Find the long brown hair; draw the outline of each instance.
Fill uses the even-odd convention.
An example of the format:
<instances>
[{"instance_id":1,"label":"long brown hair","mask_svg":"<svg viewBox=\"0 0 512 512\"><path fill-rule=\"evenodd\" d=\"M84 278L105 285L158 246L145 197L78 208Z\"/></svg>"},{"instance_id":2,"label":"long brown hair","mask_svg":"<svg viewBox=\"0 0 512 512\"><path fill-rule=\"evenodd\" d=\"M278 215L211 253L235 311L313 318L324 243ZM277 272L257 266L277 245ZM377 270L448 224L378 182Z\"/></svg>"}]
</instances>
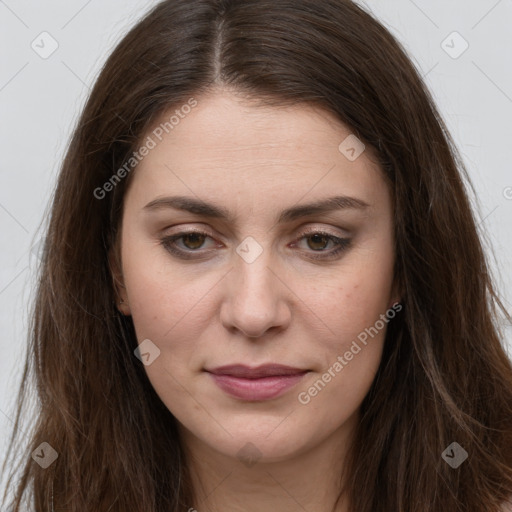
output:
<instances>
[{"instance_id":1,"label":"long brown hair","mask_svg":"<svg viewBox=\"0 0 512 512\"><path fill-rule=\"evenodd\" d=\"M388 325L382 360L373 384L362 404L360 425L350 453L347 492L354 512L421 512L434 511L495 512L512 493L512 366L500 341L499 314L511 320L494 289L468 196L469 179L463 163L425 85L403 48L379 22L351 0L166 0L155 6L122 40L105 63L76 126L54 192L30 328L30 335L13 435L4 470L17 453L20 457L12 510L18 512L25 495L30 494L33 509L74 512L93 511L183 512L193 505L191 483L174 418L156 394L134 352L137 342L131 318L119 314L108 254L117 244L124 193L136 169L126 165L150 126L163 112L196 99L219 84L270 105L313 104L334 114L376 154L393 191L396 244L396 276L403 291L403 311ZM37 394L37 409L27 449L15 449L32 378ZM45 441L59 454L51 466L43 470L30 456ZM468 453L468 460L454 470L441 455L455 441ZM17 473L12 462L8 490Z\"/></svg>"}]
</instances>

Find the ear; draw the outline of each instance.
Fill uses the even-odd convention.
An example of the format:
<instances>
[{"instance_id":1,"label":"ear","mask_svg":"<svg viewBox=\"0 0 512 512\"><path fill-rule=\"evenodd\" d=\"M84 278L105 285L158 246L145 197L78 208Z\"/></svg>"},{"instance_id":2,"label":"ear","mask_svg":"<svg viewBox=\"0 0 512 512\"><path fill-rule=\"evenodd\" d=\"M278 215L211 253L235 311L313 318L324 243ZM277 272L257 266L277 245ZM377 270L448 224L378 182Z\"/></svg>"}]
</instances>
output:
<instances>
[{"instance_id":1,"label":"ear","mask_svg":"<svg viewBox=\"0 0 512 512\"><path fill-rule=\"evenodd\" d=\"M131 313L125 286L124 285L124 279L120 262L118 258L116 248L113 247L108 250L108 262L112 278L114 294L117 309L124 315L130 315Z\"/></svg>"}]
</instances>

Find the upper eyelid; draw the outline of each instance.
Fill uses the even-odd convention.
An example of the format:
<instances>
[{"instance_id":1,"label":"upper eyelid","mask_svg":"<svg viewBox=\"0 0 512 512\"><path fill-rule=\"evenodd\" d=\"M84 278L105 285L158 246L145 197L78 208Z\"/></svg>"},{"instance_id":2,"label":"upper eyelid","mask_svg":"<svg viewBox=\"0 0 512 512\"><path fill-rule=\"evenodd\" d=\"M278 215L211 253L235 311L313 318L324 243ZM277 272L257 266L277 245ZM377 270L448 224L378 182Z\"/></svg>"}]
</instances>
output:
<instances>
[{"instance_id":1,"label":"upper eyelid","mask_svg":"<svg viewBox=\"0 0 512 512\"><path fill-rule=\"evenodd\" d=\"M308 233L314 233L321 232L334 237L343 238L347 238L351 236L351 230L333 226L329 227L309 226L305 228L300 226L293 231L300 233L296 236L303 236ZM174 236L192 233L205 234L213 238L220 238L208 227L201 227L195 228L194 227L188 228L182 228L175 233L167 235L170 237ZM337 233L329 232L332 230L337 230ZM310 221L305 224L312 224ZM169 226L171 228L177 226ZM219 237L223 239L223 236Z\"/></svg>"},{"instance_id":2,"label":"upper eyelid","mask_svg":"<svg viewBox=\"0 0 512 512\"><path fill-rule=\"evenodd\" d=\"M307 228L309 229L299 230L299 232L296 236L293 241L294 242L310 234L312 235L317 234L322 234L336 238L350 238L341 234L336 234L329 232L329 230L322 228ZM178 239L189 234L194 234L205 235L215 240L219 237L206 230L198 229L190 229L188 230L182 230L172 234L166 235L162 238L174 238Z\"/></svg>"}]
</instances>

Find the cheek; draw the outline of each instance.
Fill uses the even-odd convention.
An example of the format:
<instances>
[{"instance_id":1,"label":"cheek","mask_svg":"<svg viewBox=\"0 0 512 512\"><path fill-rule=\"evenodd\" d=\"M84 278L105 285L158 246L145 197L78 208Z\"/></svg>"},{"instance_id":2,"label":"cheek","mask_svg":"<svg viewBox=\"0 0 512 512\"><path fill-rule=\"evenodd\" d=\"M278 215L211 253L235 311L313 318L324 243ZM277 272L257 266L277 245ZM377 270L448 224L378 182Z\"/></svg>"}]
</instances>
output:
<instances>
[{"instance_id":1,"label":"cheek","mask_svg":"<svg viewBox=\"0 0 512 512\"><path fill-rule=\"evenodd\" d=\"M195 383L190 380L201 365L197 356L207 352L212 339L205 335L215 321L215 310L212 305L212 297L219 282L219 275L212 272L204 272L199 273L178 271L170 266L165 254L154 257L128 250L124 261L124 276L132 318L138 343L148 339L158 347L159 355L151 364L144 367L151 384L170 410L189 408L190 404L187 400L185 390L193 391Z\"/></svg>"},{"instance_id":2,"label":"cheek","mask_svg":"<svg viewBox=\"0 0 512 512\"><path fill-rule=\"evenodd\" d=\"M198 341L207 321L204 298L208 291L209 283L198 280L194 283L178 273L161 272L161 263L155 261L153 265L148 261L142 262L132 253L125 261L125 284L127 291L131 314L138 342L148 339L159 349L158 356L144 368L152 386L170 410L190 407L188 395L184 392L189 386L190 371L194 371L193 359L198 347Z\"/></svg>"},{"instance_id":3,"label":"cheek","mask_svg":"<svg viewBox=\"0 0 512 512\"><path fill-rule=\"evenodd\" d=\"M204 312L205 298L210 290L215 286L216 281L213 276L195 276L189 272L180 272L174 269L171 273L167 255L160 249L148 249L134 246L132 251L127 247L123 261L124 279L130 306L130 310L136 330L139 339L152 336L156 339L162 340L172 332L179 329L182 324L190 324L192 317L195 323L202 318L201 312Z\"/></svg>"},{"instance_id":4,"label":"cheek","mask_svg":"<svg viewBox=\"0 0 512 512\"><path fill-rule=\"evenodd\" d=\"M381 251L378 259L372 251L351 260L330 284L327 294L314 293L317 299L316 310L323 321L329 328L330 334L317 347L323 351L323 368L301 387L298 402L306 406L308 414L323 415L327 409L331 411L325 428L334 428L336 424L346 420L360 405L371 386L381 361L383 346L389 318L385 316L388 309L393 280L393 261L392 252Z\"/></svg>"},{"instance_id":5,"label":"cheek","mask_svg":"<svg viewBox=\"0 0 512 512\"><path fill-rule=\"evenodd\" d=\"M354 263L346 266L336 277L332 279L327 290L322 293L315 292L315 311L328 327L332 336L333 344L330 348L338 350L343 350L350 345L353 340L365 338L364 333L371 329L377 324L377 329L385 331L381 318L389 308L393 281L393 260L391 255L378 259L368 254L367 258L354 258Z\"/></svg>"},{"instance_id":6,"label":"cheek","mask_svg":"<svg viewBox=\"0 0 512 512\"><path fill-rule=\"evenodd\" d=\"M323 367L299 388L298 402L305 408L304 415L324 417L324 429L329 430L344 422L357 410L370 388L381 361L383 346L389 318L385 316L388 308L392 284L392 273L388 265L376 265L363 264L351 268L351 272L332 285L328 294L324 294L323 300L319 294L316 309L331 333L320 343L316 342L317 348L323 351Z\"/></svg>"}]
</instances>

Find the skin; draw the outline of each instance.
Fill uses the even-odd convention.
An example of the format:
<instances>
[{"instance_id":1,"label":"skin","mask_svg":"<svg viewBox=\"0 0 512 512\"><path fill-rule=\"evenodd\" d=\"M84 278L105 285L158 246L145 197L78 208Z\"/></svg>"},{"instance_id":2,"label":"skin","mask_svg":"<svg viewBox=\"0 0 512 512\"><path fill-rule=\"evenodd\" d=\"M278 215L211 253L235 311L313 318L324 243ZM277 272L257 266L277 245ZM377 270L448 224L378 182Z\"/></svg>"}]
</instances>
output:
<instances>
[{"instance_id":1,"label":"skin","mask_svg":"<svg viewBox=\"0 0 512 512\"><path fill-rule=\"evenodd\" d=\"M299 403L298 394L308 390L366 328L370 327L399 299L393 279L394 258L391 193L368 148L354 162L346 158L337 147L352 132L329 113L304 104L285 108L258 106L223 88L197 98L198 105L141 161L125 196L121 231L120 312L132 316L139 344L147 338L160 349L160 355L144 369L159 397L178 420L181 437L191 465L196 501L189 506L200 511L279 511L330 510L337 496L344 457L358 424L360 404L370 388L381 360L385 327L306 404ZM272 362L309 370L300 383L276 399L254 402L233 398L220 389L203 369L234 363L256 366ZM227 209L234 217L229 221L169 208L145 211L145 204L171 194L201 199ZM276 223L282 210L336 195L351 196L367 203L366 209L347 208ZM176 239L174 245L198 257L186 260L169 253L161 242L164 237L190 230L205 231L208 236ZM330 235L351 240L350 245L335 257L316 260L311 257L333 253L336 243L303 231L327 231ZM263 252L250 264L235 251L247 237L255 238ZM251 465L238 452L250 442L257 460ZM349 511L344 500L336 510ZM169 118L168 112L155 125Z\"/></svg>"}]
</instances>

